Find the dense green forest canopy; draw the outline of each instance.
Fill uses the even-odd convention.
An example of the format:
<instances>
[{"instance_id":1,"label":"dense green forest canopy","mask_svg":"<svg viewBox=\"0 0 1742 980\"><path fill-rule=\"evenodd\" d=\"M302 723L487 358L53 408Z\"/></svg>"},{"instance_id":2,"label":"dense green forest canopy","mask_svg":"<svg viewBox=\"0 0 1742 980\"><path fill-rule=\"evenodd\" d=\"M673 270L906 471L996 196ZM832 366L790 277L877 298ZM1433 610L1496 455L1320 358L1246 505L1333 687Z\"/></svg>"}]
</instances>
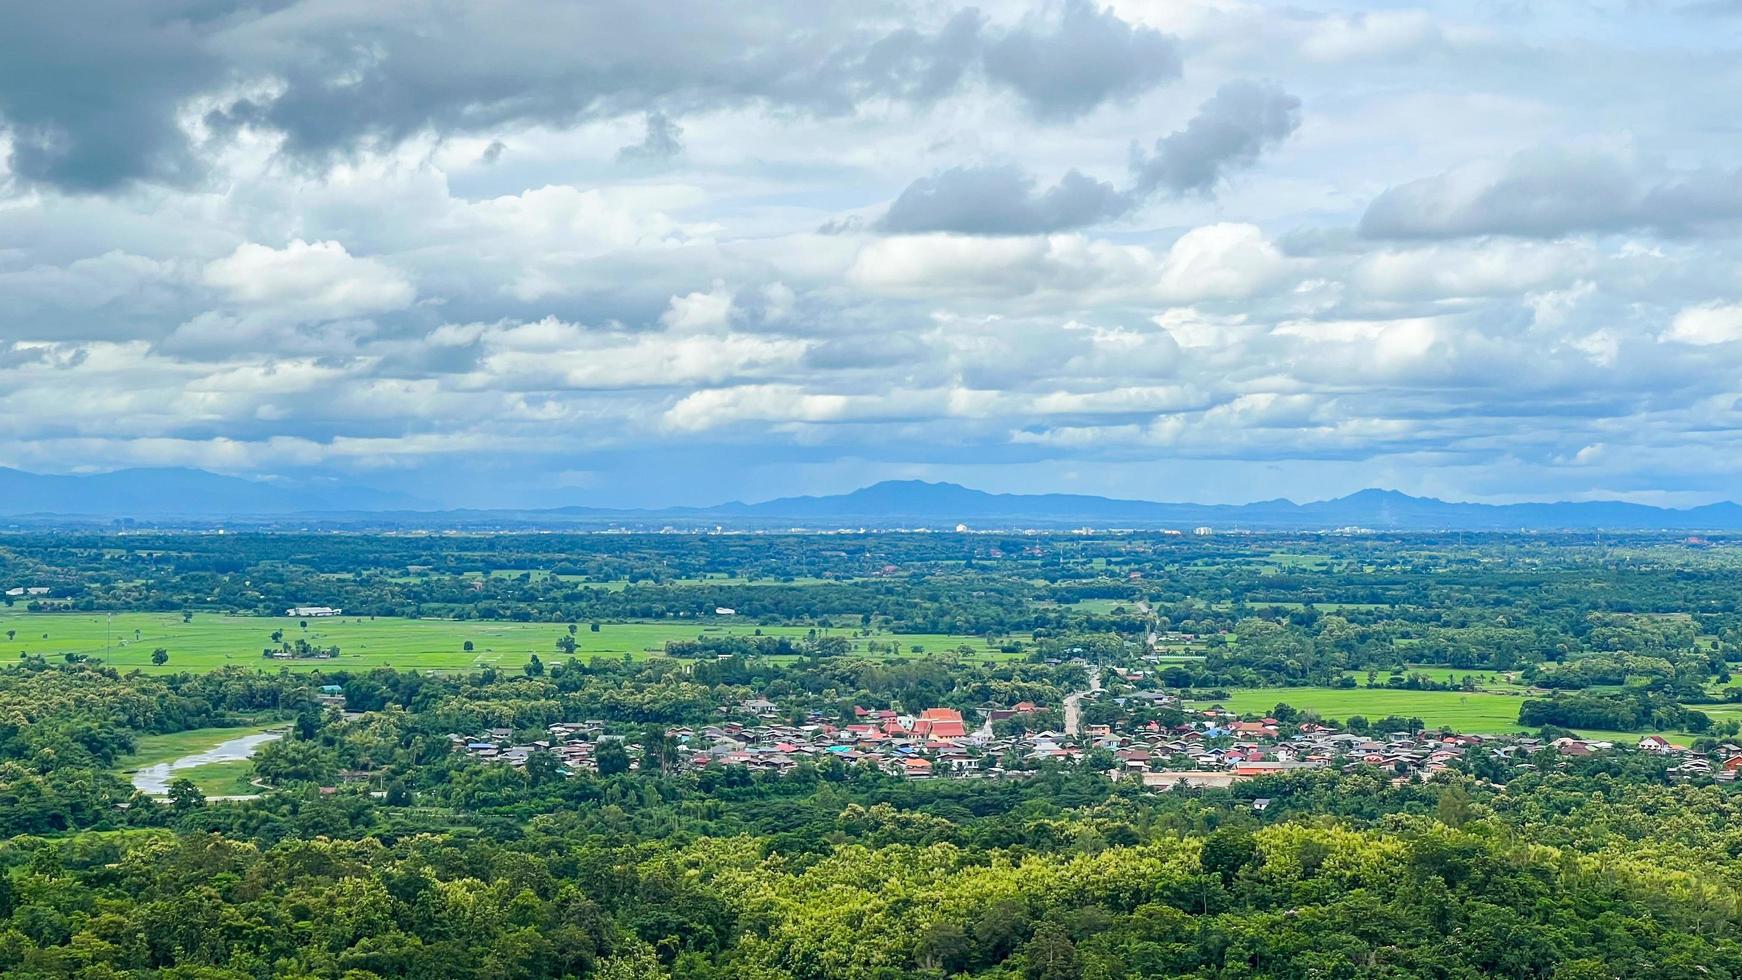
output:
<instances>
[{"instance_id":1,"label":"dense green forest canopy","mask_svg":"<svg viewBox=\"0 0 1742 980\"><path fill-rule=\"evenodd\" d=\"M438 677L381 671L348 680L376 709L349 719L314 707L311 678L230 671L195 677L122 676L86 666L26 665L5 671L6 715L33 723L0 745L0 815L9 839L0 850L0 963L11 975L805 977L949 975L1050 977L1227 976L1732 976L1742 959L1742 800L1726 786L1670 783L1660 761L1630 753L1505 770L1475 764L1424 783L1400 783L1374 768L1291 773L1212 792L1148 794L1090 770L1044 769L1025 781L914 781L828 764L777 777L729 771L560 776L545 768L486 765L449 751L443 732L493 724L536 729L550 718L594 713L610 718L685 716L679 687L764 689L772 680L865 698L930 697L935 665L830 664L758 669L737 662L680 682L674 665L569 665L552 676ZM262 710L284 712L292 732L259 758L258 771L279 789L252 801L211 804L185 789L164 805L135 796L104 764L124 746L90 740L91 731L146 732ZM1058 668L978 667L974 685L1016 684L1041 695L1077 681ZM318 789L352 767L375 770L387 792Z\"/></svg>"}]
</instances>

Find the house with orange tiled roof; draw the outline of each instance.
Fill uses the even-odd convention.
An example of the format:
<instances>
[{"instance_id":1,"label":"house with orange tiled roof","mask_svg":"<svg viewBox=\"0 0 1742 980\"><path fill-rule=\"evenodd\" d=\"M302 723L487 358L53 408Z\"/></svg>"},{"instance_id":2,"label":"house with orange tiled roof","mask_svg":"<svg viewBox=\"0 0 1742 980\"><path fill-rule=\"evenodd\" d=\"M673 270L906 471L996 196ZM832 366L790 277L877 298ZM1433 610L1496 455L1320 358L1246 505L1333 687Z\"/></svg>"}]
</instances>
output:
<instances>
[{"instance_id":1,"label":"house with orange tiled roof","mask_svg":"<svg viewBox=\"0 0 1742 980\"><path fill-rule=\"evenodd\" d=\"M965 738L967 734L964 723L960 721L938 720L930 723L929 738L937 740Z\"/></svg>"}]
</instances>

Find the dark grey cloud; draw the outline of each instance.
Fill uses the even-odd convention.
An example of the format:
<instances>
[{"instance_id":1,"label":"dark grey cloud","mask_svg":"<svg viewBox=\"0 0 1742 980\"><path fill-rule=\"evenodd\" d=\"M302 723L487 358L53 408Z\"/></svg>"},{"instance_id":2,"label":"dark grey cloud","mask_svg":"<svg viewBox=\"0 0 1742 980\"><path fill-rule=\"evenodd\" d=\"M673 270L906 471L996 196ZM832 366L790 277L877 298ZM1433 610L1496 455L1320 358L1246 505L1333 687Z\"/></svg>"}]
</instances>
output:
<instances>
[{"instance_id":1,"label":"dark grey cloud","mask_svg":"<svg viewBox=\"0 0 1742 980\"><path fill-rule=\"evenodd\" d=\"M55 3L0 3L0 123L14 133L10 169L23 179L81 190L100 190L134 177L173 178L194 169L195 164L173 114L185 96L215 84L225 75L222 63L202 42L224 19L211 4L169 1L142 3L125 0L69 0Z\"/></svg>"},{"instance_id":2,"label":"dark grey cloud","mask_svg":"<svg viewBox=\"0 0 1742 980\"><path fill-rule=\"evenodd\" d=\"M1019 27L989 44L984 58L989 77L1014 89L1025 98L1035 114L1043 118L1071 118L1091 110L1105 101L1129 98L1180 75L1181 57L1173 40L1155 30L1130 26L1107 9L1100 9L1090 0L1067 0L1054 23Z\"/></svg>"},{"instance_id":3,"label":"dark grey cloud","mask_svg":"<svg viewBox=\"0 0 1742 980\"><path fill-rule=\"evenodd\" d=\"M622 147L618 153L618 160L625 162L644 162L670 160L683 152L682 128L662 112L655 110L647 114L645 121L645 135L640 143Z\"/></svg>"},{"instance_id":4,"label":"dark grey cloud","mask_svg":"<svg viewBox=\"0 0 1742 980\"><path fill-rule=\"evenodd\" d=\"M1239 79L1222 86L1183 129L1158 140L1151 155L1133 154L1137 193L1146 194L1161 191L1177 195L1212 192L1230 171L1253 165L1264 150L1282 142L1299 127L1301 101L1272 84Z\"/></svg>"},{"instance_id":5,"label":"dark grey cloud","mask_svg":"<svg viewBox=\"0 0 1742 980\"><path fill-rule=\"evenodd\" d=\"M1360 219L1359 230L1367 238L1423 239L1494 235L1553 238L1576 233L1608 233L1647 228L1668 235L1688 235L1742 221L1742 170L1705 169L1671 173L1606 153L1546 149L1522 152L1496 164L1470 166L1392 187L1373 199Z\"/></svg>"},{"instance_id":6,"label":"dark grey cloud","mask_svg":"<svg viewBox=\"0 0 1742 980\"><path fill-rule=\"evenodd\" d=\"M1254 164L1263 150L1282 141L1299 126L1300 101L1273 85L1237 80L1221 87L1182 129L1157 141L1153 154L1133 153L1131 187L1123 190L1072 169L1053 187L1037 192L1035 179L1014 165L957 167L917 180L904 189L877 224L879 230L892 233L949 232L989 235L1037 234L1084 227L1126 216L1157 194L1210 193L1230 172Z\"/></svg>"},{"instance_id":7,"label":"dark grey cloud","mask_svg":"<svg viewBox=\"0 0 1742 980\"><path fill-rule=\"evenodd\" d=\"M317 164L371 145L390 145L421 134L483 134L515 124L564 125L662 108L674 114L750 104L823 115L851 113L869 99L924 104L955 93L972 77L1015 92L1039 119L1067 119L1178 76L1180 62L1171 39L1079 0L1070 0L1050 20L997 29L970 7L931 27L912 27L910 7L886 1L811 0L728 6L694 0L649 5L635 0L508 0L486 5L459 0L431 0L418 4L335 4L312 0L229 4L213 0L73 0L69 3L0 3L0 123L15 132L12 168L23 179L81 190L105 190L135 179L174 181L201 171L177 117L199 98L223 98L206 120L220 134L248 125L283 134L285 153Z\"/></svg>"},{"instance_id":8,"label":"dark grey cloud","mask_svg":"<svg viewBox=\"0 0 1742 980\"><path fill-rule=\"evenodd\" d=\"M991 235L1035 234L1085 226L1121 216L1133 206L1128 194L1072 169L1055 186L1036 194L1035 180L1013 164L954 168L915 181L896 199L878 224L880 230L895 233L944 231Z\"/></svg>"}]
</instances>

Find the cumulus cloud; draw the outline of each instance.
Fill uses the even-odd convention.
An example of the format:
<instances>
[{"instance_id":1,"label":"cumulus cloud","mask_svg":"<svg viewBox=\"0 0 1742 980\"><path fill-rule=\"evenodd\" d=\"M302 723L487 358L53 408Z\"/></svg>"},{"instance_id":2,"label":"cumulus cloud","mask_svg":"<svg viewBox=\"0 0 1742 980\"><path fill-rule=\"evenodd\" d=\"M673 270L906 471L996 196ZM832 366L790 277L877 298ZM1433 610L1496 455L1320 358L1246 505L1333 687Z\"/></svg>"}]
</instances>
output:
<instances>
[{"instance_id":1,"label":"cumulus cloud","mask_svg":"<svg viewBox=\"0 0 1742 980\"><path fill-rule=\"evenodd\" d=\"M404 308L415 298L415 289L403 274L376 259L353 257L339 241L307 242L296 238L281 249L255 243L240 244L231 254L207 264L203 281L223 292L231 301L246 307L268 309L275 314L300 319L334 319L366 315Z\"/></svg>"},{"instance_id":2,"label":"cumulus cloud","mask_svg":"<svg viewBox=\"0 0 1742 980\"><path fill-rule=\"evenodd\" d=\"M1535 237L1650 229L1669 235L1685 235L1742 221L1742 171L1713 168L1673 171L1647 165L1636 158L1598 150L1545 148L1523 151L1503 160L1475 162L1437 175L1392 187L1373 199L1359 221L1362 234L1372 238L1446 238L1493 234Z\"/></svg>"},{"instance_id":3,"label":"cumulus cloud","mask_svg":"<svg viewBox=\"0 0 1742 980\"><path fill-rule=\"evenodd\" d=\"M1663 339L1679 343L1700 346L1707 346L1742 340L1742 304L1712 303L1680 310L1673 319L1669 330Z\"/></svg>"},{"instance_id":4,"label":"cumulus cloud","mask_svg":"<svg viewBox=\"0 0 1742 980\"><path fill-rule=\"evenodd\" d=\"M1224 223L1189 230L1163 252L1135 246L1120 246L1074 234L986 240L962 235L939 234L885 238L869 242L849 269L848 278L869 290L902 296L1029 297L1046 300L1106 302L1143 301L1188 304L1209 301L1247 299L1280 287L1288 275L1289 261L1252 225Z\"/></svg>"},{"instance_id":5,"label":"cumulus cloud","mask_svg":"<svg viewBox=\"0 0 1742 980\"><path fill-rule=\"evenodd\" d=\"M896 233L943 231L990 235L1049 233L1094 225L1126 216L1155 195L1209 194L1234 171L1252 166L1264 150L1280 143L1298 127L1300 101L1275 86L1248 81L1226 83L1203 105L1183 129L1157 141L1152 153L1133 150L1131 186L1123 190L1073 169L1046 191L1037 191L1035 179L1012 164L952 168L913 182L898 196L876 225L881 231Z\"/></svg>"},{"instance_id":6,"label":"cumulus cloud","mask_svg":"<svg viewBox=\"0 0 1742 980\"><path fill-rule=\"evenodd\" d=\"M800 363L810 344L791 338L752 336L733 332L695 333L636 332L577 324L548 317L537 322L441 327L445 343L475 345L479 351L475 367L458 382L469 390L489 389L527 393L566 391L617 391L629 389L722 384L729 381L750 382Z\"/></svg>"},{"instance_id":7,"label":"cumulus cloud","mask_svg":"<svg viewBox=\"0 0 1742 980\"><path fill-rule=\"evenodd\" d=\"M778 2L728 10L704 3L413 0L410 4L80 0L0 8L0 463L43 469L159 464L388 483L441 501L499 505L508 491L547 503L756 497L814 473L828 490L894 471L1050 490L1066 471L1121 495L1266 496L1434 473L1438 491L1530 495L1664 487L1732 496L1742 444L1733 355L1742 350L1738 174L1723 152L1739 78L1721 35L1691 32L1667 50L1647 7L1608 10L1603 31L1572 30L1563 11L1518 21L1482 7L1279 17L1261 5L1023 0L976 9L903 0ZM1183 56L1193 80L1275 76L1288 87L1240 81L1171 119ZM597 473L586 490L502 474ZM879 234L817 234L828 220Z\"/></svg>"},{"instance_id":8,"label":"cumulus cloud","mask_svg":"<svg viewBox=\"0 0 1742 980\"><path fill-rule=\"evenodd\" d=\"M668 328L678 331L702 331L723 328L728 324L733 310L734 294L718 282L710 292L694 292L681 296L673 296L667 309L661 318L661 323Z\"/></svg>"},{"instance_id":9,"label":"cumulus cloud","mask_svg":"<svg viewBox=\"0 0 1742 980\"><path fill-rule=\"evenodd\" d=\"M1600 259L1593 248L1565 242L1545 243L1498 239L1488 239L1473 243L1445 243L1412 248L1377 250L1359 259L1352 270L1351 281L1372 296L1389 299L1453 297L1464 301L1472 297L1527 294L1568 283L1591 271ZM1558 297L1544 296L1538 306L1554 305Z\"/></svg>"},{"instance_id":10,"label":"cumulus cloud","mask_svg":"<svg viewBox=\"0 0 1742 980\"><path fill-rule=\"evenodd\" d=\"M1234 300L1252 297L1278 286L1287 274L1287 261L1254 225L1222 223L1193 229L1185 234L1170 247L1161 265L1159 280L1163 295L1174 302L1195 303L1218 299Z\"/></svg>"},{"instance_id":11,"label":"cumulus cloud","mask_svg":"<svg viewBox=\"0 0 1742 980\"><path fill-rule=\"evenodd\" d=\"M808 392L795 385L753 385L728 388L706 389L686 395L663 414L665 424L672 429L695 432L751 421L778 422L825 422L843 419L853 410L856 401L862 403L870 400L840 394Z\"/></svg>"}]
</instances>

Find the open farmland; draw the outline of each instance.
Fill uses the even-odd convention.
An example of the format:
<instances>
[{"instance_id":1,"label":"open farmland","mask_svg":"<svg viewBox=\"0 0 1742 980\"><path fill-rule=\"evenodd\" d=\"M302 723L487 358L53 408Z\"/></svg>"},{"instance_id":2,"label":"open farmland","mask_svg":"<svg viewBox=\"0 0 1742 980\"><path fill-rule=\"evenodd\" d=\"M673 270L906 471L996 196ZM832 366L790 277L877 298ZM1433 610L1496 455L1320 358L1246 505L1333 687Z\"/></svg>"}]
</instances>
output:
<instances>
[{"instance_id":1,"label":"open farmland","mask_svg":"<svg viewBox=\"0 0 1742 980\"><path fill-rule=\"evenodd\" d=\"M1389 716L1420 719L1430 730L1442 727L1473 734L1499 734L1525 732L1530 729L1518 722L1518 710L1525 696L1521 687L1516 694L1493 689L1475 692L1313 687L1233 689L1227 699L1192 701L1189 707L1204 708L1216 703L1236 713L1264 714L1282 702L1300 710L1309 710L1328 720L1343 721L1356 714L1374 722ZM1657 733L1680 745L1699 737L1697 733L1643 728L1630 732L1581 728L1582 735L1631 743L1643 734ZM1742 712L1728 713L1723 706L1700 705L1717 720L1742 716Z\"/></svg>"},{"instance_id":2,"label":"open farmland","mask_svg":"<svg viewBox=\"0 0 1742 980\"><path fill-rule=\"evenodd\" d=\"M100 659L107 665L150 672L203 671L229 665L306 670L354 669L382 666L420 670L461 670L494 666L518 669L535 654L548 661L567 657L556 648L557 637L567 634L566 624L468 620L350 617L300 619L197 613L185 623L180 613L134 613L98 614L12 612L0 617L0 648L9 660L30 653L57 660L69 652ZM596 633L585 623L577 624L577 657L642 657L661 651L667 641L726 635L807 636L809 628L695 621L602 623ZM991 658L999 655L979 637L945 634L855 634L859 631L821 631L850 638L857 653L871 653L870 644L898 644L903 656L913 656L914 645L929 653L944 652L965 645ZM270 634L280 630L291 643L300 638L317 647L339 646L342 655L335 659L271 660L261 657L262 649L277 646ZM168 663L153 665L152 652L159 648L169 651Z\"/></svg>"},{"instance_id":3,"label":"open farmland","mask_svg":"<svg viewBox=\"0 0 1742 980\"><path fill-rule=\"evenodd\" d=\"M1343 720L1356 714L1374 721L1387 716L1416 717L1431 727L1446 726L1461 732L1484 733L1519 731L1518 712L1522 697L1503 693L1316 687L1233 689L1228 700L1216 702L1235 712L1263 713L1282 702L1298 709L1315 711L1324 718ZM1193 702L1193 707L1208 707L1211 701Z\"/></svg>"}]
</instances>

